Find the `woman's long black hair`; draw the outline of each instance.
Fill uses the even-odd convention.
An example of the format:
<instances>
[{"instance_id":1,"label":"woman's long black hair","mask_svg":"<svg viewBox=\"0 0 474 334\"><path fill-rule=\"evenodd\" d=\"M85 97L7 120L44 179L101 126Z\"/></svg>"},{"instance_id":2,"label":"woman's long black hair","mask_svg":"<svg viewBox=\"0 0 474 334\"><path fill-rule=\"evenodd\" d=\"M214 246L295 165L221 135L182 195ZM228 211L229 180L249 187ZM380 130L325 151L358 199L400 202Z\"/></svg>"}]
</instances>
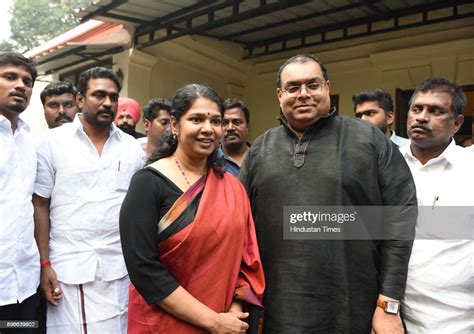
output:
<instances>
[{"instance_id":1,"label":"woman's long black hair","mask_svg":"<svg viewBox=\"0 0 474 334\"><path fill-rule=\"evenodd\" d=\"M205 98L217 104L221 115L223 118L224 110L223 100L219 96L215 90L203 84L193 83L184 86L177 91L176 94L172 100L171 111L171 115L179 122L180 118L189 110L198 98ZM178 141L173 135L171 129L167 129L161 136L157 148L152 153L146 162L149 164L157 160L173 155L177 148ZM207 166L213 168L218 175L223 175L223 159L217 157L217 149L208 157Z\"/></svg>"}]
</instances>

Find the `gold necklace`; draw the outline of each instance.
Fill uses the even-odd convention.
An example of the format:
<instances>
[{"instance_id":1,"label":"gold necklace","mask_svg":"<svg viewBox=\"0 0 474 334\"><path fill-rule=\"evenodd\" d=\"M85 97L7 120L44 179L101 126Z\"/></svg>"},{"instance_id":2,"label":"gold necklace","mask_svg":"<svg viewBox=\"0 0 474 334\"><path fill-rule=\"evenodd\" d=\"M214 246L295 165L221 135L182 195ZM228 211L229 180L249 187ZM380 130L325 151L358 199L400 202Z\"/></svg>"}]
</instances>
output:
<instances>
[{"instance_id":1,"label":"gold necklace","mask_svg":"<svg viewBox=\"0 0 474 334\"><path fill-rule=\"evenodd\" d=\"M173 154L173 156L177 166L186 182L189 187L191 187L191 185L188 179L185 174L184 170L182 168L176 155L177 154Z\"/></svg>"}]
</instances>

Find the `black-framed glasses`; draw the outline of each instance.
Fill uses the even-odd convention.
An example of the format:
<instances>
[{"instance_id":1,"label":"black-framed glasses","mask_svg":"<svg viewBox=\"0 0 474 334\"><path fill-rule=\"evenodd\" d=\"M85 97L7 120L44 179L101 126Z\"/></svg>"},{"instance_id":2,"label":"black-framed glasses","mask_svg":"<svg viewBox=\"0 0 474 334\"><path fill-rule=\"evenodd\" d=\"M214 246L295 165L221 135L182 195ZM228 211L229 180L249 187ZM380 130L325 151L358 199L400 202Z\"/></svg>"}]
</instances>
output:
<instances>
[{"instance_id":1,"label":"black-framed glasses","mask_svg":"<svg viewBox=\"0 0 474 334\"><path fill-rule=\"evenodd\" d=\"M289 97L295 97L300 94L303 88L304 85L305 88L307 93L311 95L319 93L327 84L326 82L312 82L310 83L298 85L292 85L280 90L283 92Z\"/></svg>"}]
</instances>

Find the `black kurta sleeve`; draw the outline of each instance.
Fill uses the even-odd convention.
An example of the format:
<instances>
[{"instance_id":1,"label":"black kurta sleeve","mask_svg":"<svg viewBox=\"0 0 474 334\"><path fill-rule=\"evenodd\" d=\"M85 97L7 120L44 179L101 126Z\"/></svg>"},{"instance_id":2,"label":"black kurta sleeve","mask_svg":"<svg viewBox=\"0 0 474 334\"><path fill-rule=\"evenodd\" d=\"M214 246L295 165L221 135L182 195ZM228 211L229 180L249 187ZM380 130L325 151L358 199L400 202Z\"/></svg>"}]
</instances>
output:
<instances>
[{"instance_id":1,"label":"black kurta sleeve","mask_svg":"<svg viewBox=\"0 0 474 334\"><path fill-rule=\"evenodd\" d=\"M158 302L174 291L180 284L171 276L166 268L160 262L160 256L157 249L157 236L158 222L181 194L180 190L168 180L146 169L137 172L132 179L128 191L121 208L120 217L120 232L123 254L131 282L137 290L149 304Z\"/></svg>"},{"instance_id":2,"label":"black kurta sleeve","mask_svg":"<svg viewBox=\"0 0 474 334\"><path fill-rule=\"evenodd\" d=\"M378 247L380 257L379 278L380 294L399 300L403 297L407 277L408 265L415 233L415 228L417 216L417 203L415 185L408 166L395 144L388 141L387 142L379 157L379 175L378 175L383 204L386 209L385 212L383 226L386 232L384 240L379 242ZM393 236L392 240L387 236ZM397 241L397 235L400 236Z\"/></svg>"}]
</instances>

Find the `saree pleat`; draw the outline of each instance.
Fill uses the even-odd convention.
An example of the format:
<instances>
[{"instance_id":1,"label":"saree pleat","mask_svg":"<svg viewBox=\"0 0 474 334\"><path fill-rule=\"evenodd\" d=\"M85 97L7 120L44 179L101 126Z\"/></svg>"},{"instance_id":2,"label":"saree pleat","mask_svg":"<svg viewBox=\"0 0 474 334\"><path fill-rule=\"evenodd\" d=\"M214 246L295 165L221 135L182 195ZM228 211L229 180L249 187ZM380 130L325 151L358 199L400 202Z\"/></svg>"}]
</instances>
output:
<instances>
[{"instance_id":1,"label":"saree pleat","mask_svg":"<svg viewBox=\"0 0 474 334\"><path fill-rule=\"evenodd\" d=\"M193 221L158 244L160 260L166 267L171 275L192 295L210 308L217 312L227 312L234 298L256 306L260 308L264 289L264 278L255 234L255 230L246 192L238 180L226 173L223 177L218 176L209 168L207 177L198 181L178 199L170 210L159 223L166 227L159 230L159 236L172 227L189 205L196 204L196 198L200 196L199 205ZM129 333L205 333L205 331L178 319L155 305L148 305L131 284L129 307Z\"/></svg>"}]
</instances>

